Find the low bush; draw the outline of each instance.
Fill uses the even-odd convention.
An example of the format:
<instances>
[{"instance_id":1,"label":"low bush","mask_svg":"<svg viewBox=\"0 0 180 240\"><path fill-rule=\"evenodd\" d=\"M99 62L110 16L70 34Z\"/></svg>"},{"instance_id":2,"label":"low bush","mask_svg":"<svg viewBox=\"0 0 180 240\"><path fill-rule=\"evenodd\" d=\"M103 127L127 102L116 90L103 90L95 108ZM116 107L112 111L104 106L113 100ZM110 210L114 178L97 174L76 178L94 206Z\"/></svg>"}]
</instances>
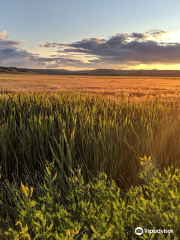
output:
<instances>
[{"instance_id":1,"label":"low bush","mask_svg":"<svg viewBox=\"0 0 180 240\"><path fill-rule=\"evenodd\" d=\"M84 240L103 239L107 240L144 239L180 239L180 170L172 167L164 170L163 172L159 170L156 161L150 158L145 157L141 159L142 170L139 175L143 182L143 185L133 186L125 193L120 190L114 181L109 181L104 173L99 173L98 177L92 179L89 183L85 183L80 170L72 173L72 178L67 179L69 190L65 199L62 199L61 190L58 180L58 174L54 173L53 163L46 166L46 176L43 184L34 187L30 187L26 184L21 183L21 186L9 184L8 181L3 182L3 188L1 185L0 208L0 218L1 224L0 239L32 239L43 239L62 240L79 239ZM144 229L162 229L173 230L173 233L144 233L139 236L135 234L135 229L140 226ZM5 196L3 189L7 190Z\"/></svg>"}]
</instances>

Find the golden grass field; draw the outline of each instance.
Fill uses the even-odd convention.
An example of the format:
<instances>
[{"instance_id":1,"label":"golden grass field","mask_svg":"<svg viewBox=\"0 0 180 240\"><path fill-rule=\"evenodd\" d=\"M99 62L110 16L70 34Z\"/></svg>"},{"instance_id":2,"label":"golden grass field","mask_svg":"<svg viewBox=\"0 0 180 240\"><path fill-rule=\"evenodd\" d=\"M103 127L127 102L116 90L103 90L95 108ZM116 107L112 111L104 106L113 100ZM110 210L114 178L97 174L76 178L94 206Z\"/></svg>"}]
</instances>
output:
<instances>
[{"instance_id":1,"label":"golden grass field","mask_svg":"<svg viewBox=\"0 0 180 240\"><path fill-rule=\"evenodd\" d=\"M180 96L180 77L138 77L106 76L86 76L64 75L51 75L29 74L0 74L0 91L8 90L9 91L15 91L30 92L34 91L43 92L72 91L85 93L96 94L104 94L108 95L112 97L118 97L123 95L126 98L135 99L142 99L154 97L159 97L163 100L167 100L176 97Z\"/></svg>"}]
</instances>

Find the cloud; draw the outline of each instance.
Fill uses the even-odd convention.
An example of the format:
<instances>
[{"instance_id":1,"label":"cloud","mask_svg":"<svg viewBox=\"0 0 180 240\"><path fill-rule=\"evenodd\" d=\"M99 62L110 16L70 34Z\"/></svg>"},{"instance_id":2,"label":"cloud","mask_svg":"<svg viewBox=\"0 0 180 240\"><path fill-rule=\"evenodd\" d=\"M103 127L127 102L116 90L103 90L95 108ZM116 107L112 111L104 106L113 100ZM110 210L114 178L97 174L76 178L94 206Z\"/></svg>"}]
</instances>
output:
<instances>
[{"instance_id":1,"label":"cloud","mask_svg":"<svg viewBox=\"0 0 180 240\"><path fill-rule=\"evenodd\" d=\"M42 40L40 47L45 48L53 48L57 47L62 46L62 44L52 43L49 41L43 42Z\"/></svg>"},{"instance_id":2,"label":"cloud","mask_svg":"<svg viewBox=\"0 0 180 240\"><path fill-rule=\"evenodd\" d=\"M4 48L8 47L9 48L13 48L17 47L21 44L25 42L24 41L20 41L20 42L12 40L0 40L0 48Z\"/></svg>"},{"instance_id":3,"label":"cloud","mask_svg":"<svg viewBox=\"0 0 180 240\"><path fill-rule=\"evenodd\" d=\"M5 37L8 33L4 30L0 35L1 36L0 41L0 66L7 66L20 67L35 68L39 67L40 68L50 68L67 67L71 67L75 66L76 67L83 66L84 62L80 60L75 59L74 60L72 55L70 59L69 56L64 56L59 54L55 54L48 57L42 57L38 54L35 54L22 48L21 46L24 41L17 41L13 40L5 39Z\"/></svg>"},{"instance_id":4,"label":"cloud","mask_svg":"<svg viewBox=\"0 0 180 240\"><path fill-rule=\"evenodd\" d=\"M78 54L83 54L83 56L94 56L94 59L88 60L89 66L102 63L106 65L121 65L126 64L130 65L139 64L155 64L160 63L169 64L180 63L180 43L167 42L167 41L163 36L170 33L163 30L153 29L149 31L144 33L138 33L134 32L130 34L124 33L115 35L108 38L86 38L79 41L68 44L64 44L56 43L45 42L41 47L54 47L58 53L62 53L71 54L74 56L78 56Z\"/></svg>"},{"instance_id":5,"label":"cloud","mask_svg":"<svg viewBox=\"0 0 180 240\"><path fill-rule=\"evenodd\" d=\"M4 38L10 33L8 32L4 30L4 31L0 33L0 46L1 50L3 48L12 48L16 47L21 44L25 42L23 41L17 41L6 39Z\"/></svg>"},{"instance_id":6,"label":"cloud","mask_svg":"<svg viewBox=\"0 0 180 240\"><path fill-rule=\"evenodd\" d=\"M22 48L23 41L17 41L10 39L5 39L8 33L4 30L0 35L0 65L5 66L17 66L33 68L64 68L68 67L81 68L97 68L101 67L108 68L108 67L112 68L133 66L143 64L179 64L180 60L180 43L172 41L168 38L172 35L177 37L180 32L179 30L173 31L167 31L156 29L152 29L152 30L145 32L122 33L111 36L107 38L85 38L78 41L67 44L59 42L51 42L49 41L41 42L40 47L45 55L41 57L39 53L35 54Z\"/></svg>"},{"instance_id":7,"label":"cloud","mask_svg":"<svg viewBox=\"0 0 180 240\"><path fill-rule=\"evenodd\" d=\"M29 58L34 58L34 59L39 56L28 51L21 48L21 44L25 43L23 42L25 41L17 41L10 39L5 39L5 37L10 33L4 30L1 34L0 32L0 66L17 66L15 67L27 66L28 64L33 65L35 64L29 60L31 59Z\"/></svg>"},{"instance_id":8,"label":"cloud","mask_svg":"<svg viewBox=\"0 0 180 240\"><path fill-rule=\"evenodd\" d=\"M151 30L145 33L147 33L147 34L152 36L155 37L159 37L167 33L169 33L165 31L160 29L153 29Z\"/></svg>"},{"instance_id":9,"label":"cloud","mask_svg":"<svg viewBox=\"0 0 180 240\"><path fill-rule=\"evenodd\" d=\"M0 32L0 40L4 39L8 33L8 32L4 30L1 34Z\"/></svg>"},{"instance_id":10,"label":"cloud","mask_svg":"<svg viewBox=\"0 0 180 240\"><path fill-rule=\"evenodd\" d=\"M137 39L145 39L149 37L143 33L134 33L136 32L132 33L131 37Z\"/></svg>"}]
</instances>

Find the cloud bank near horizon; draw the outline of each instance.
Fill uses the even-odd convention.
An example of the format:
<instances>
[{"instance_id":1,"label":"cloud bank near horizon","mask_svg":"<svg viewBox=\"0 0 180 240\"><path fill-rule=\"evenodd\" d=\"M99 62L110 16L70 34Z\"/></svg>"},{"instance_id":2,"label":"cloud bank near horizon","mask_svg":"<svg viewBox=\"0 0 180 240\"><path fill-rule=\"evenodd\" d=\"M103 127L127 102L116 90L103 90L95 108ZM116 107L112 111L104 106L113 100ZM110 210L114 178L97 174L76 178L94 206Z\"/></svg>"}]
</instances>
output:
<instances>
[{"instance_id":1,"label":"cloud bank near horizon","mask_svg":"<svg viewBox=\"0 0 180 240\"><path fill-rule=\"evenodd\" d=\"M11 66L35 68L64 68L68 67L81 68L97 68L101 67L106 68L127 68L140 65L141 64L168 64L168 65L180 63L180 42L178 40L178 35L180 37L180 30L172 31L166 31L157 29L153 29L143 33L132 32L134 33L125 33L117 34L108 38L85 38L79 41L73 42L68 44L55 42L53 43L48 41L42 42L39 48L47 51L47 57L41 57L39 54L28 51L22 48L23 41L18 41L6 39L8 32L4 31L0 33L0 66ZM50 50L53 54L49 55ZM172 36L176 36L173 39Z\"/></svg>"},{"instance_id":2,"label":"cloud bank near horizon","mask_svg":"<svg viewBox=\"0 0 180 240\"><path fill-rule=\"evenodd\" d=\"M67 58L68 57L62 57L55 55L54 57L50 56L46 57L41 57L40 54L34 53L24 49L20 46L25 42L23 41L17 41L10 39L6 39L6 36L10 33L8 32L4 30L4 31L0 33L0 66L15 67L36 68L47 68L51 67L53 68L57 68L60 66L66 67L67 66L77 66L77 67L84 64L84 62L79 60Z\"/></svg>"}]
</instances>

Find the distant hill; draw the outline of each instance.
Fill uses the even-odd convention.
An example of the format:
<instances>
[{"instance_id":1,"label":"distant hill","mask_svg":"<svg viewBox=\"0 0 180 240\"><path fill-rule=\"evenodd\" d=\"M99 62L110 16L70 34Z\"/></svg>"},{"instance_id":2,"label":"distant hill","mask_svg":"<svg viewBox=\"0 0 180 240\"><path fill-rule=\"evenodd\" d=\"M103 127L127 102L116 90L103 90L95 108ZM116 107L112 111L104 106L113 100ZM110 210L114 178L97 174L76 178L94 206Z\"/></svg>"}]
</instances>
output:
<instances>
[{"instance_id":1,"label":"distant hill","mask_svg":"<svg viewBox=\"0 0 180 240\"><path fill-rule=\"evenodd\" d=\"M180 71L178 70L124 70L106 69L102 69L88 70L74 71L70 71L62 69L31 69L35 72L41 74L60 75L82 75L101 76L158 76L164 77L162 76L169 77L180 77Z\"/></svg>"},{"instance_id":2,"label":"distant hill","mask_svg":"<svg viewBox=\"0 0 180 240\"><path fill-rule=\"evenodd\" d=\"M10 67L0 67L0 73L5 73L20 74L27 73L32 74L36 74L57 75L80 75L99 76L148 76L167 77L180 77L180 71L178 70L125 70L105 69L86 70L76 71L70 71L62 69L29 69Z\"/></svg>"},{"instance_id":3,"label":"distant hill","mask_svg":"<svg viewBox=\"0 0 180 240\"><path fill-rule=\"evenodd\" d=\"M34 72L30 69L19 68L13 67L0 67L0 73L9 73L13 74L28 73L32 73L30 74L34 73L36 72Z\"/></svg>"}]
</instances>

